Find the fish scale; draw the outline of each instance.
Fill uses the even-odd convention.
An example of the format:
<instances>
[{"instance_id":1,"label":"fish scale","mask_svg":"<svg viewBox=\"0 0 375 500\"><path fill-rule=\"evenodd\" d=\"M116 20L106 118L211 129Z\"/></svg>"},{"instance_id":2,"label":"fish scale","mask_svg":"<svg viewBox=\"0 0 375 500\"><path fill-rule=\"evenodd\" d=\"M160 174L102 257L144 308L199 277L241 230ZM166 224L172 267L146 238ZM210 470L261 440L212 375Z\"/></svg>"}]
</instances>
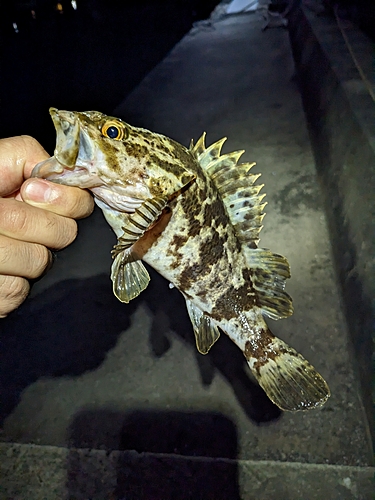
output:
<instances>
[{"instance_id":1,"label":"fish scale","mask_svg":"<svg viewBox=\"0 0 375 500\"><path fill-rule=\"evenodd\" d=\"M125 304L135 298L147 287L150 278L141 260L146 262L178 288L185 298L199 352L206 354L224 331L242 351L252 372L271 400L283 410L294 411L321 407L330 395L327 383L304 357L271 333L263 316L275 319L286 318L293 313L292 300L284 290L285 282L291 275L287 258L257 246L264 216L263 185L255 184L260 174L249 173L255 163L239 163L243 150L221 155L224 138L206 148L204 135L188 149L165 136L132 126L119 119L96 112L72 112L50 109L57 133L55 156L34 167L33 175L63 184L91 189L98 205L117 236L118 242L113 251L114 260L111 272L114 294Z\"/></svg>"}]
</instances>

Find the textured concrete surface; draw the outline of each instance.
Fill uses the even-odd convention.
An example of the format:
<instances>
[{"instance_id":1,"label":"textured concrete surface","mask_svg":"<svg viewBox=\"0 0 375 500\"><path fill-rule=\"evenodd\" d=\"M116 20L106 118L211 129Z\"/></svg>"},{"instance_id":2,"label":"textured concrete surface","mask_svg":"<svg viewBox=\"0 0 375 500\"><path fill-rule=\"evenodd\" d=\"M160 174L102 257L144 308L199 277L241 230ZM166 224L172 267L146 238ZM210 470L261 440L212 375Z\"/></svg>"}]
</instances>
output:
<instances>
[{"instance_id":1,"label":"textured concrete surface","mask_svg":"<svg viewBox=\"0 0 375 500\"><path fill-rule=\"evenodd\" d=\"M276 499L299 500L303 499L314 500L368 500L372 499L374 469L369 467L329 466L310 464L283 463L270 461L237 461L219 458L186 457L179 455L129 452L69 449L47 446L0 444L0 471L6 479L0 487L0 497L15 500L60 500L115 499L138 500L142 499L163 500L253 500L272 500Z\"/></svg>"},{"instance_id":2,"label":"textured concrete surface","mask_svg":"<svg viewBox=\"0 0 375 500\"><path fill-rule=\"evenodd\" d=\"M373 424L373 364L372 357L375 334L375 208L375 88L373 76L374 44L351 23L330 18L318 17L307 9L298 9L290 15L290 38L299 77L300 85L317 167L318 177L323 189L336 266L341 287L346 317L358 362L363 398L370 425Z\"/></svg>"},{"instance_id":3,"label":"textured concrete surface","mask_svg":"<svg viewBox=\"0 0 375 500\"><path fill-rule=\"evenodd\" d=\"M0 370L2 389L3 441L100 449L104 461L105 450L132 450L157 453L156 463L163 463L160 453L221 459L284 461L284 465L266 466L258 473L255 465L230 462L234 468L225 472L234 488L228 498L281 498L278 492L282 486L290 498L370 498L367 486L360 486L362 473L367 479L372 458L370 437L356 375L356 369L335 277L328 229L292 60L287 31L278 30L261 31L263 17L258 13L220 19L193 29L114 112L131 123L166 134L185 144L206 130L209 144L225 135L229 138L224 150L246 149L243 161L258 161L254 171L262 172L268 204L260 244L288 257L293 272L286 288L294 299L295 313L290 319L269 323L273 331L300 351L315 365L329 383L333 395L323 409L306 413L280 413L251 379L243 356L224 334L206 357L196 353L193 334L181 295L153 272L150 287L130 305L122 305L113 297L109 280L110 250L115 238L99 213L80 223L80 234L76 243L58 255L53 270L34 286L32 297L14 314L0 324L2 343ZM115 484L102 479L97 465L79 465L82 452L60 451L73 457L72 481L83 471L79 484ZM15 475L18 467L13 454L25 449L4 445ZM127 463L117 471L124 488L132 472ZM298 463L354 467L322 468ZM17 498L33 498L26 489ZM293 491L293 480L306 482ZM26 459L22 460L26 477L29 470ZM9 491L18 482L9 477ZM46 452L58 453L60 449L45 447ZM245 476L237 475L236 467L243 468ZM153 472L147 472L148 483L152 484ZM324 470L336 472L327 480ZM185 473L191 478L199 469ZM87 492L73 498L88 498Z\"/></svg>"}]
</instances>

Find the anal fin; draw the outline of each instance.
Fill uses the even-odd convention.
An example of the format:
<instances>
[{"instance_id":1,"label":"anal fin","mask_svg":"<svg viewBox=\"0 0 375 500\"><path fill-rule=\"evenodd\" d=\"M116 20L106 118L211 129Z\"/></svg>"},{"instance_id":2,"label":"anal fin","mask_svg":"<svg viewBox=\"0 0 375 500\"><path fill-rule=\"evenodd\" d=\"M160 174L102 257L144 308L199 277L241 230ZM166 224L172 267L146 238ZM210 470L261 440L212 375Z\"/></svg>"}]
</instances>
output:
<instances>
[{"instance_id":1,"label":"anal fin","mask_svg":"<svg viewBox=\"0 0 375 500\"><path fill-rule=\"evenodd\" d=\"M133 261L129 250L125 250L115 256L115 258L111 269L111 279L113 283L113 291L115 295L121 302L128 303L142 292L147 286L150 280L149 275L141 260Z\"/></svg>"},{"instance_id":2,"label":"anal fin","mask_svg":"<svg viewBox=\"0 0 375 500\"><path fill-rule=\"evenodd\" d=\"M218 340L220 333L217 326L212 322L210 318L205 315L198 307L193 304L190 300L186 299L186 303L189 316L192 323L196 341L196 345L198 350L201 354L207 354L210 349L214 343Z\"/></svg>"},{"instance_id":3,"label":"anal fin","mask_svg":"<svg viewBox=\"0 0 375 500\"><path fill-rule=\"evenodd\" d=\"M257 380L268 396L278 407L285 411L301 411L320 407L326 402L330 395L329 387L324 379L304 357L284 342L267 331L262 342L262 348L256 347L250 342L246 343L245 353L249 366Z\"/></svg>"}]
</instances>

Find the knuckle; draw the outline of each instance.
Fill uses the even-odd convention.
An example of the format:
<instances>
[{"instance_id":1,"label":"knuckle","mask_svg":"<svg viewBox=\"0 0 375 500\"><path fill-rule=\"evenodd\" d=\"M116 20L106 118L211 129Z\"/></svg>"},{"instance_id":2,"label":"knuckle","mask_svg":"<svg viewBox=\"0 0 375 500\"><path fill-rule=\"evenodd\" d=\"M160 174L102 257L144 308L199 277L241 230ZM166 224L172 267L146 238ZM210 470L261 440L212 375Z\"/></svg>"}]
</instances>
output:
<instances>
[{"instance_id":1,"label":"knuckle","mask_svg":"<svg viewBox=\"0 0 375 500\"><path fill-rule=\"evenodd\" d=\"M22 135L20 136L22 139L27 149L28 148L39 148L41 147L39 143L35 138L31 136L26 134L27 135Z\"/></svg>"},{"instance_id":2,"label":"knuckle","mask_svg":"<svg viewBox=\"0 0 375 500\"><path fill-rule=\"evenodd\" d=\"M68 217L50 212L45 212L46 220L44 233L45 237L48 233L48 242L47 246L55 250L59 250L69 245L76 238L78 230L76 221Z\"/></svg>"},{"instance_id":3,"label":"knuckle","mask_svg":"<svg viewBox=\"0 0 375 500\"><path fill-rule=\"evenodd\" d=\"M26 298L29 292L30 286L27 280L23 278L19 277L11 276L0 276L0 318L4 317L19 306Z\"/></svg>"},{"instance_id":4,"label":"knuckle","mask_svg":"<svg viewBox=\"0 0 375 500\"><path fill-rule=\"evenodd\" d=\"M30 270L30 274L28 277L32 278L36 278L43 274L46 269L49 265L51 261L51 254L49 250L45 246L37 244L27 245L30 249L30 253L28 257L32 265L32 270Z\"/></svg>"},{"instance_id":5,"label":"knuckle","mask_svg":"<svg viewBox=\"0 0 375 500\"><path fill-rule=\"evenodd\" d=\"M57 226L56 231L55 241L52 247L57 250L64 248L72 243L75 239L77 235L78 231L78 227L76 221L72 219L65 217L59 216L58 228Z\"/></svg>"},{"instance_id":6,"label":"knuckle","mask_svg":"<svg viewBox=\"0 0 375 500\"><path fill-rule=\"evenodd\" d=\"M11 259L13 255L13 250L14 250L12 246L2 243L0 245L0 266L6 266Z\"/></svg>"},{"instance_id":7,"label":"knuckle","mask_svg":"<svg viewBox=\"0 0 375 500\"><path fill-rule=\"evenodd\" d=\"M83 208L83 202L82 198L79 193L79 195L78 196L72 197L70 206L68 210L69 213L67 215L72 218L74 218L78 216L82 212Z\"/></svg>"},{"instance_id":8,"label":"knuckle","mask_svg":"<svg viewBox=\"0 0 375 500\"><path fill-rule=\"evenodd\" d=\"M35 243L24 242L10 239L4 239L0 238L0 274L29 278L35 278L41 276L51 261L51 252L43 245Z\"/></svg>"},{"instance_id":9,"label":"knuckle","mask_svg":"<svg viewBox=\"0 0 375 500\"><path fill-rule=\"evenodd\" d=\"M79 196L76 197L75 202L74 213L73 217L82 218L86 217L92 213L94 208L94 201L92 196L86 191L82 191Z\"/></svg>"},{"instance_id":10,"label":"knuckle","mask_svg":"<svg viewBox=\"0 0 375 500\"><path fill-rule=\"evenodd\" d=\"M27 229L29 220L26 208L23 206L24 204L20 202L9 202L9 200L5 199L1 200L0 213L0 228L7 232L12 233L24 234Z\"/></svg>"},{"instance_id":11,"label":"knuckle","mask_svg":"<svg viewBox=\"0 0 375 500\"><path fill-rule=\"evenodd\" d=\"M63 213L64 216L77 219L78 218L83 218L87 216L92 212L94 207L94 203L91 195L86 191L79 188L75 188L69 187L66 191L66 195L69 195L63 198L65 202Z\"/></svg>"}]
</instances>

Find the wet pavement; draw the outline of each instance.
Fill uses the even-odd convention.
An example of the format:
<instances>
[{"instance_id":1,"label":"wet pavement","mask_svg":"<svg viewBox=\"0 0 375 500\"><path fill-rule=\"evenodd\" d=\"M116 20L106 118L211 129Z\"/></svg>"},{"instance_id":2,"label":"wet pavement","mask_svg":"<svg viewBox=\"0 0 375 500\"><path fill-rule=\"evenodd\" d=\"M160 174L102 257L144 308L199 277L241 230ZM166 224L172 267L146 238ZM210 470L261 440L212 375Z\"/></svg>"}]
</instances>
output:
<instances>
[{"instance_id":1,"label":"wet pavement","mask_svg":"<svg viewBox=\"0 0 375 500\"><path fill-rule=\"evenodd\" d=\"M260 245L287 256L293 274L286 287L293 298L295 313L290 319L269 323L274 332L303 354L327 379L333 394L323 409L297 413L281 413L254 383L240 351L223 335L207 356L198 355L182 295L154 272L148 289L128 305L121 304L113 297L109 273L111 263L110 250L116 239L98 211L80 224L79 238L72 246L58 254L51 273L35 284L30 298L19 310L1 323L2 355L1 365L3 441L107 450L132 450L181 456L359 466L372 465L369 432L359 391L359 384L333 267L329 235L286 29L261 30L264 20L261 12L237 16L217 17L194 28L115 110L115 114L132 124L163 133L186 145L207 130L207 144L228 136L224 151L245 149L244 161L257 161L254 171L261 172L268 203ZM254 498L240 485L241 498ZM217 495L211 498L237 498L232 490L231 496ZM346 495L336 498L367 498ZM342 491L349 491L350 479Z\"/></svg>"}]
</instances>

